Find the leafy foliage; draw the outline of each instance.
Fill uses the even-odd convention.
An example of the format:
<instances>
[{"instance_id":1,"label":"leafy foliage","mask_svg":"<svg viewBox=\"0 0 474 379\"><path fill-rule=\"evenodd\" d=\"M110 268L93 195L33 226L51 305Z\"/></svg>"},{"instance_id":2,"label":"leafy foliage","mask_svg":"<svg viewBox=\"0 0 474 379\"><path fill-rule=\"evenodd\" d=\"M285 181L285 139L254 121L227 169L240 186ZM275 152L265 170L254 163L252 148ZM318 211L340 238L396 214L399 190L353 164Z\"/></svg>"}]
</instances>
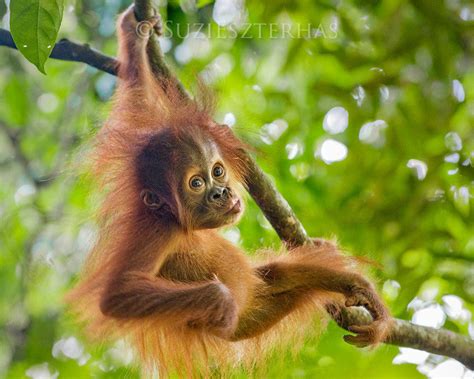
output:
<instances>
[{"instance_id":1,"label":"leafy foliage","mask_svg":"<svg viewBox=\"0 0 474 379\"><path fill-rule=\"evenodd\" d=\"M192 84L198 74L219 94L217 120L229 122L241 136L256 147L259 163L273 178L312 236L336 237L352 254L369 256L384 266L373 273L385 298L395 316L474 336L474 201L474 10L470 1L443 2L388 0L383 2L350 0L248 2L219 0L215 2L171 2L160 10L167 22L162 45L168 58L185 83ZM116 78L79 64L50 60L47 77L43 77L16 52L4 50L0 58L0 227L0 370L8 379L48 372L65 377L137 377L137 372L125 364L131 359L122 344L95 348L82 339L80 330L64 312L61 297L71 284L94 238L95 228L92 216L96 205L89 179L77 169L90 136L100 128ZM342 341L343 332L331 323L319 344L310 340L296 358L289 356L272 358L266 377L395 378L417 378L427 374L435 377L448 367L450 373L465 374L464 368L439 356L422 355L385 345L374 351L357 350ZM115 54L114 26L116 13L128 6L129 1L78 0L66 8L60 35L85 42L109 54ZM251 251L280 242L256 206L249 200L248 211L238 227L227 230L226 235ZM184 37L200 28L200 38ZM10 18L14 15L15 0L11 2ZM292 35L282 33L288 23Z\"/></svg>"},{"instance_id":2,"label":"leafy foliage","mask_svg":"<svg viewBox=\"0 0 474 379\"><path fill-rule=\"evenodd\" d=\"M43 73L45 73L44 68L45 61L47 60L54 46L61 23L64 6L64 0L12 0L10 7L10 26L12 35L16 45L20 52Z\"/></svg>"}]
</instances>

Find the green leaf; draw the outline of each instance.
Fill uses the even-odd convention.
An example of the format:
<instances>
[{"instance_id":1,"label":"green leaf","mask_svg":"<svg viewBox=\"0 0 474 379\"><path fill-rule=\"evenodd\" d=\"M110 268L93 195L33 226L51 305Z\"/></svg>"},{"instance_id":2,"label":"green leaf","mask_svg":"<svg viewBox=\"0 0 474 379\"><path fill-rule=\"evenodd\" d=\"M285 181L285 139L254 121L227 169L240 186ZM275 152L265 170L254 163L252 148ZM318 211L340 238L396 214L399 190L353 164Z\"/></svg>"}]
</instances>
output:
<instances>
[{"instance_id":1,"label":"green leaf","mask_svg":"<svg viewBox=\"0 0 474 379\"><path fill-rule=\"evenodd\" d=\"M11 0L10 9L10 28L15 44L24 57L32 63L44 74L44 65L50 54L55 43L62 19L64 6L64 0Z\"/></svg>"}]
</instances>

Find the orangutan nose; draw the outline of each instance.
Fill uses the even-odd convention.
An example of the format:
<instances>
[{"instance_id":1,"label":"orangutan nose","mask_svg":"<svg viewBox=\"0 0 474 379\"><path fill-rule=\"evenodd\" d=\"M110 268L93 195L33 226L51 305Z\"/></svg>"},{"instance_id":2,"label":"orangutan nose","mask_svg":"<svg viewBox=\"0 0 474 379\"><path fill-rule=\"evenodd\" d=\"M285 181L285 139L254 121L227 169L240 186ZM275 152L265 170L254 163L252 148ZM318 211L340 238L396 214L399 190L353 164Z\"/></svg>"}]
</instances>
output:
<instances>
[{"instance_id":1,"label":"orangutan nose","mask_svg":"<svg viewBox=\"0 0 474 379\"><path fill-rule=\"evenodd\" d=\"M227 188L223 187L213 187L210 191L208 196L208 200L211 202L213 202L218 201L222 199L226 199L228 196L228 192Z\"/></svg>"}]
</instances>

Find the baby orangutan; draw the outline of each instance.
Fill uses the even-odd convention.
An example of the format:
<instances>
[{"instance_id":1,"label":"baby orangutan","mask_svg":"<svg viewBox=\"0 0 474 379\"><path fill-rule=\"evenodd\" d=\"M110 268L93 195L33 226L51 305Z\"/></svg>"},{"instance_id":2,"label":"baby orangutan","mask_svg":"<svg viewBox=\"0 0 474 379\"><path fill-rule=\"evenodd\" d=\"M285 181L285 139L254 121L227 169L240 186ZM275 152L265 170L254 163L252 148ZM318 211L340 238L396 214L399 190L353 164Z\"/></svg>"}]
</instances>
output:
<instances>
[{"instance_id":1,"label":"baby orangutan","mask_svg":"<svg viewBox=\"0 0 474 379\"><path fill-rule=\"evenodd\" d=\"M195 101L184 100L172 82L157 82L151 71L146 52L149 35L138 35L133 8L129 8L118 21L119 55L119 83L112 112L106 125L97 137L93 154L93 172L104 195L99 215L99 238L89 257L80 281L67 297L71 306L86 324L91 335L99 339L126 338L136 347L146 377L157 371L164 375L172 371L191 376L208 376L212 367L221 371L241 365L251 368L265 359L265 353L275 346L286 346L298 337L311 332L310 318L327 304L334 303L365 307L373 317L373 324L353 327L354 336L346 336L346 341L358 346L374 345L385 338L390 322L389 314L373 287L358 271L356 261L341 254L335 245L322 240L267 257L264 261L254 262L242 251L219 234L219 228L236 223L243 211L243 202L239 194L249 173L246 164L245 146L235 137L230 128L212 121L209 109ZM160 19L154 18L147 23L151 30Z\"/></svg>"}]
</instances>

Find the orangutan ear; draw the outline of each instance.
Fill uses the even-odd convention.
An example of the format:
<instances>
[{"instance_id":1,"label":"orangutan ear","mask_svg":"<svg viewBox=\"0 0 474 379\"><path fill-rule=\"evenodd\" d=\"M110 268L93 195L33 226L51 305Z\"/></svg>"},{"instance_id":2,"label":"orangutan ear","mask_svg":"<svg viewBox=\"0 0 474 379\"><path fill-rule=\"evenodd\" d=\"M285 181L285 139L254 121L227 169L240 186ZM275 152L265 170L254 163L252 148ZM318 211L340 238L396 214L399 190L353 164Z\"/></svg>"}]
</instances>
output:
<instances>
[{"instance_id":1,"label":"orangutan ear","mask_svg":"<svg viewBox=\"0 0 474 379\"><path fill-rule=\"evenodd\" d=\"M140 196L144 204L151 209L158 209L162 207L163 203L161 199L156 193L151 190L146 189L141 191Z\"/></svg>"}]
</instances>

